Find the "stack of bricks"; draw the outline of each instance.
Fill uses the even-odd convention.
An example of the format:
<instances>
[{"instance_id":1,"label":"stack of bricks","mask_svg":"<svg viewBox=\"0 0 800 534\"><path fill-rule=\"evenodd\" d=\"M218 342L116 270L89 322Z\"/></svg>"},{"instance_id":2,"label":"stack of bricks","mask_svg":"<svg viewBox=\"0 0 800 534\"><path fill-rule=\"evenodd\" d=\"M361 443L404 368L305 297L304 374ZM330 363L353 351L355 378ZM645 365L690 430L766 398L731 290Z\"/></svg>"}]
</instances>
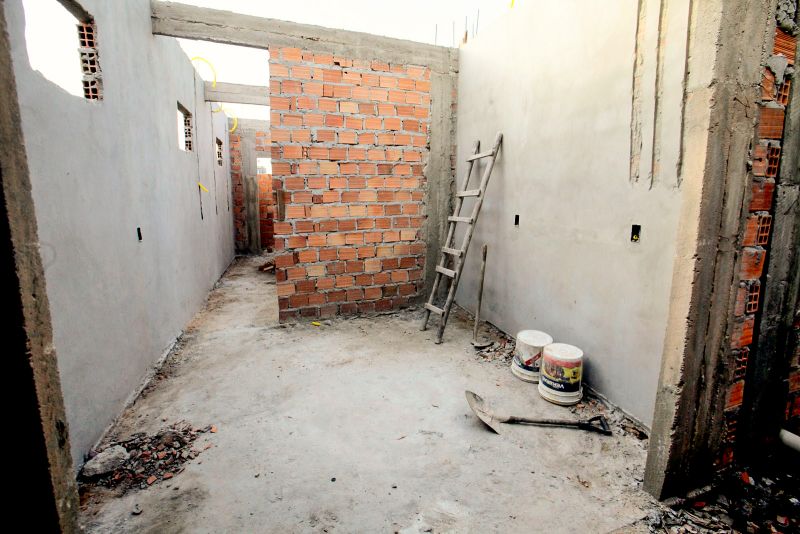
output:
<instances>
[{"instance_id":1,"label":"stack of bricks","mask_svg":"<svg viewBox=\"0 0 800 534\"><path fill-rule=\"evenodd\" d=\"M280 320L380 311L406 306L418 297L422 289L425 247L419 234L424 222L423 195L425 184L424 166L427 160L430 105L430 69L423 67L344 58L297 49L270 50L270 86L273 188L282 193L285 204L285 219L275 223L275 248L283 252L276 257Z\"/></svg>"},{"instance_id":2,"label":"stack of bricks","mask_svg":"<svg viewBox=\"0 0 800 534\"><path fill-rule=\"evenodd\" d=\"M234 226L235 230L235 245L237 250L248 250L248 245L246 226L246 203L243 173L242 144L242 137L252 132L234 132L229 135ZM256 178L258 189L258 199L261 246L268 250L274 248L274 219L275 209L271 174L263 173L258 168ZM254 134L254 140L255 154L250 154L254 158L269 158L271 149L270 132L256 130Z\"/></svg>"},{"instance_id":3,"label":"stack of bricks","mask_svg":"<svg viewBox=\"0 0 800 534\"><path fill-rule=\"evenodd\" d=\"M741 267L734 311L734 326L731 338L729 361L732 367L731 378L726 397L724 447L719 461L722 466L730 465L733 461L739 415L743 400L748 358L754 339L755 317L762 303L762 284L770 239L775 186L779 171L785 114L790 92L791 79L776 80L774 73L768 68L764 68L758 134L752 152L751 198L740 248ZM790 65L794 65L796 38L778 28L775 37L774 54L784 54Z\"/></svg>"}]
</instances>

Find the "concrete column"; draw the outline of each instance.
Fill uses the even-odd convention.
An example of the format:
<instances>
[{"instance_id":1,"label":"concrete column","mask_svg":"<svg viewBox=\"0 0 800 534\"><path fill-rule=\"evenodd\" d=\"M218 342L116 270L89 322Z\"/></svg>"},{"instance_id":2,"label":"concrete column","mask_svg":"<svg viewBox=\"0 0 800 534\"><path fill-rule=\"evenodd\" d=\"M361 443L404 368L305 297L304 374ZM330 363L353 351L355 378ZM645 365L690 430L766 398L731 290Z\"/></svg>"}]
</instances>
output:
<instances>
[{"instance_id":1,"label":"concrete column","mask_svg":"<svg viewBox=\"0 0 800 534\"><path fill-rule=\"evenodd\" d=\"M693 2L690 16L680 177L682 204L673 274L670 308L644 484L645 489L657 497L662 498L705 484L711 476L722 433L722 414L730 369L725 360L739 267L737 247L743 228L743 211L749 199L747 159L754 132L761 77L761 66L766 57L766 45L774 28L774 0L746 0L734 3L721 0Z\"/></svg>"}]
</instances>

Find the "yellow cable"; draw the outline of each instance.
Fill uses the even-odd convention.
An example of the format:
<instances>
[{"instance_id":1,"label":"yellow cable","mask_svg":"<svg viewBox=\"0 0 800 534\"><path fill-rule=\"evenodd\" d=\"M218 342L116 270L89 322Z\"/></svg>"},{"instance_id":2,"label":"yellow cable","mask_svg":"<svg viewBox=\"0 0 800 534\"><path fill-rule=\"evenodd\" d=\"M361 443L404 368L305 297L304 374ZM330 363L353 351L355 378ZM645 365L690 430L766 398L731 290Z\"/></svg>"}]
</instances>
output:
<instances>
[{"instance_id":1,"label":"yellow cable","mask_svg":"<svg viewBox=\"0 0 800 534\"><path fill-rule=\"evenodd\" d=\"M218 103L219 107L216 109L212 109L212 113L223 111L232 116L234 122L232 128L228 130L231 134L237 129L238 123L238 119L236 115L229 111L225 109L223 103Z\"/></svg>"},{"instance_id":2,"label":"yellow cable","mask_svg":"<svg viewBox=\"0 0 800 534\"><path fill-rule=\"evenodd\" d=\"M217 79L217 74L215 69L212 63L204 58L199 56L195 56L189 61L193 62L196 60L202 61L208 65L211 68L213 75L212 89L216 87Z\"/></svg>"},{"instance_id":3,"label":"yellow cable","mask_svg":"<svg viewBox=\"0 0 800 534\"><path fill-rule=\"evenodd\" d=\"M208 193L209 191L203 184L198 181L197 183L200 188L205 192Z\"/></svg>"}]
</instances>

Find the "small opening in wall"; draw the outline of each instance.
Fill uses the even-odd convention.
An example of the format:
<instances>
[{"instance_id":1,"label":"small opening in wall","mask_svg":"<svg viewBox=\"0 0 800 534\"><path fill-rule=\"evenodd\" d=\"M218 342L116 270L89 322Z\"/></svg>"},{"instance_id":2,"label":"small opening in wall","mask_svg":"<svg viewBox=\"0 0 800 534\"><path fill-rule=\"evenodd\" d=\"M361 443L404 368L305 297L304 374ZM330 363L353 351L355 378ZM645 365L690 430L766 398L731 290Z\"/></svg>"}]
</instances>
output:
<instances>
[{"instance_id":1,"label":"small opening in wall","mask_svg":"<svg viewBox=\"0 0 800 534\"><path fill-rule=\"evenodd\" d=\"M634 224L631 228L631 233L630 240L635 243L640 241L641 239L641 225Z\"/></svg>"},{"instance_id":2,"label":"small opening in wall","mask_svg":"<svg viewBox=\"0 0 800 534\"><path fill-rule=\"evenodd\" d=\"M777 103L787 107L791 90L792 79L787 79L780 87L777 94Z\"/></svg>"},{"instance_id":3,"label":"small opening in wall","mask_svg":"<svg viewBox=\"0 0 800 534\"><path fill-rule=\"evenodd\" d=\"M222 166L223 164L223 143L218 137L216 140L216 153L218 166Z\"/></svg>"},{"instance_id":4,"label":"small opening in wall","mask_svg":"<svg viewBox=\"0 0 800 534\"><path fill-rule=\"evenodd\" d=\"M514 219L514 226L519 226L519 220L520 216L517 214L515 214Z\"/></svg>"},{"instance_id":5,"label":"small opening in wall","mask_svg":"<svg viewBox=\"0 0 800 534\"><path fill-rule=\"evenodd\" d=\"M770 146L767 150L767 161L766 176L774 178L777 177L778 170L780 161L781 147L779 146Z\"/></svg>"},{"instance_id":6,"label":"small opening in wall","mask_svg":"<svg viewBox=\"0 0 800 534\"><path fill-rule=\"evenodd\" d=\"M747 291L747 296L745 310L746 313L756 313L759 307L760 291L760 284L757 282L753 282L748 286Z\"/></svg>"},{"instance_id":7,"label":"small opening in wall","mask_svg":"<svg viewBox=\"0 0 800 534\"><path fill-rule=\"evenodd\" d=\"M738 380L740 379L744 379L746 375L747 366L749 355L749 348L746 347L734 352L735 363L734 364L734 379Z\"/></svg>"},{"instance_id":8,"label":"small opening in wall","mask_svg":"<svg viewBox=\"0 0 800 534\"><path fill-rule=\"evenodd\" d=\"M767 213L759 214L757 222L756 244L762 246L767 245L769 241L772 219L771 215Z\"/></svg>"},{"instance_id":9,"label":"small opening in wall","mask_svg":"<svg viewBox=\"0 0 800 534\"><path fill-rule=\"evenodd\" d=\"M141 228L139 227L138 226L136 230L138 239L139 243L140 242L143 240Z\"/></svg>"},{"instance_id":10,"label":"small opening in wall","mask_svg":"<svg viewBox=\"0 0 800 534\"><path fill-rule=\"evenodd\" d=\"M79 48L81 68L83 73L83 87L84 97L89 100L100 100L103 98L102 87L102 80L99 62L99 57L97 45L97 31L96 24L92 18L77 24L80 48Z\"/></svg>"},{"instance_id":11,"label":"small opening in wall","mask_svg":"<svg viewBox=\"0 0 800 534\"><path fill-rule=\"evenodd\" d=\"M193 128L192 127L192 115L185 107L178 103L177 106L177 123L178 145L181 150L188 151L192 151Z\"/></svg>"}]
</instances>

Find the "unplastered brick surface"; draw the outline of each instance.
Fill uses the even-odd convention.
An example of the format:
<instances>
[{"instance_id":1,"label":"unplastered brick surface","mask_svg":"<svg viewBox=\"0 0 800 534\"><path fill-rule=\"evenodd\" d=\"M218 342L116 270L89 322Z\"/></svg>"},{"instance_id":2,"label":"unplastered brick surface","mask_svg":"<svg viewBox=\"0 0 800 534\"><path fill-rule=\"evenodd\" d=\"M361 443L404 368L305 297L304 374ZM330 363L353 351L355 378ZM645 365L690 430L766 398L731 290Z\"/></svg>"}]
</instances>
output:
<instances>
[{"instance_id":1,"label":"unplastered brick surface","mask_svg":"<svg viewBox=\"0 0 800 534\"><path fill-rule=\"evenodd\" d=\"M237 250L248 250L248 244L246 225L246 204L244 182L244 174L242 152L243 148L242 137L253 136L255 153L252 157L269 157L270 145L270 132L260 130L245 132L238 130L229 135L231 166L231 179L233 190L233 206L235 233L235 243ZM256 182L258 186L258 203L261 246L267 250L274 248L274 217L275 209L272 191L272 178L270 174L257 173Z\"/></svg>"},{"instance_id":2,"label":"unplastered brick surface","mask_svg":"<svg viewBox=\"0 0 800 534\"><path fill-rule=\"evenodd\" d=\"M275 248L283 252L276 257L280 320L379 311L405 306L421 293L423 286L425 243L420 240L424 222L423 195L426 180L424 170L427 161L430 106L430 70L425 67L354 60L285 47L270 53L270 90L273 188L284 196L285 219L275 223Z\"/></svg>"}]
</instances>

